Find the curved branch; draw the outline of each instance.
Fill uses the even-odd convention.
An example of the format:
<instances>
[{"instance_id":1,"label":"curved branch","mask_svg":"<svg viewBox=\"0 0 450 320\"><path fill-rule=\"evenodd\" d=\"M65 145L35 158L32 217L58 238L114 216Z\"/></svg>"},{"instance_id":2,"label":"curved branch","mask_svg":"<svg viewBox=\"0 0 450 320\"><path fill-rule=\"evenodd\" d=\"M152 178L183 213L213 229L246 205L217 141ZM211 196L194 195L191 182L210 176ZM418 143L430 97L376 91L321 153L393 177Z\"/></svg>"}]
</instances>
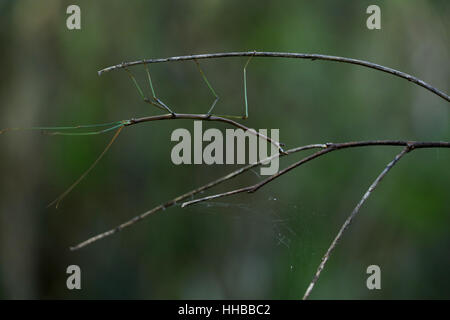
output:
<instances>
[{"instance_id":1,"label":"curved branch","mask_svg":"<svg viewBox=\"0 0 450 320\"><path fill-rule=\"evenodd\" d=\"M325 149L316 152L296 162L275 174L256 184L246 187L198 199L193 200L183 203L183 207L210 200L246 192L251 193L255 192L262 187L290 171L308 162L324 155L330 152L338 150L357 147L372 146L378 145L379 146L385 145L386 146L404 146L410 148L410 150L422 148L450 148L450 142L413 142L393 140L383 140L381 141L363 141L357 142L335 143L327 143Z\"/></svg>"},{"instance_id":2,"label":"curved branch","mask_svg":"<svg viewBox=\"0 0 450 320\"><path fill-rule=\"evenodd\" d=\"M264 52L250 51L248 52L233 52L219 53L176 56L167 58L151 59L147 59L130 62L124 62L120 64L108 67L98 71L99 76L100 74L117 69L143 64L183 61L189 60L212 59L231 57L247 57L252 56L256 57L285 58L317 60L321 60L352 64L362 66L384 72L407 80L426 89L447 101L450 102L450 96L442 91L434 87L422 80L416 77L398 70L363 60L343 57L319 54L295 53L271 52Z\"/></svg>"}]
</instances>

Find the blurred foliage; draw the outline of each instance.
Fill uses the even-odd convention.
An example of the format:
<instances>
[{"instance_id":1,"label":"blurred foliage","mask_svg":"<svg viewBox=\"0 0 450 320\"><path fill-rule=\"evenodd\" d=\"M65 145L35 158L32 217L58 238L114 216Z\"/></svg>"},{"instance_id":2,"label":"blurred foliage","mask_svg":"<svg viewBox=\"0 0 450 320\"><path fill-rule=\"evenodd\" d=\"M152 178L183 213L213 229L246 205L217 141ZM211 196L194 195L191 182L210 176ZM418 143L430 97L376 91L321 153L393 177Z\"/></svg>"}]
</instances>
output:
<instances>
[{"instance_id":1,"label":"blurred foliage","mask_svg":"<svg viewBox=\"0 0 450 320\"><path fill-rule=\"evenodd\" d=\"M182 120L151 123L127 128L95 170L66 198L58 210L45 207L92 163L110 139L110 135L74 137L46 136L31 132L13 132L0 136L0 298L301 298L332 238L374 178L399 150L393 147L378 147L335 152L298 169L251 195L245 194L183 209L175 207L153 216L116 235L77 252L70 252L67 247L108 229L167 200L231 171L236 166L172 165L170 134L176 127L194 129L191 121ZM450 7L449 1L228 1L222 0L174 1L65 1L0 0L0 127L86 124L113 121L158 113L142 102L124 71L116 71L97 77L96 70L125 61L187 54L253 50L319 53L364 59L410 73L449 93ZM449 154L447 150L419 150L406 156L373 193L335 252L310 298L450 298L449 257ZM255 128L279 128L282 141L291 147L305 144L370 139L449 140L449 107L447 102L404 80L356 66L327 62L255 58L248 67L249 117L245 124ZM206 112L212 99L193 62L151 65L156 92L168 105L181 112ZM246 58L231 58L200 62L221 99L216 108L218 113L241 114L243 109L242 69ZM76 292L65 289L67 265L78 264L82 270L82 290ZM377 3L382 9L382 30L370 31L365 27L367 5ZM382 291L366 290L366 268L373 263L382 267ZM66 30L66 9L69 4L79 4L82 14L82 30ZM256 182L260 178L252 172L210 191L217 192ZM143 67L132 68L140 81L146 81ZM300 154L281 161L282 167L299 158Z\"/></svg>"}]
</instances>

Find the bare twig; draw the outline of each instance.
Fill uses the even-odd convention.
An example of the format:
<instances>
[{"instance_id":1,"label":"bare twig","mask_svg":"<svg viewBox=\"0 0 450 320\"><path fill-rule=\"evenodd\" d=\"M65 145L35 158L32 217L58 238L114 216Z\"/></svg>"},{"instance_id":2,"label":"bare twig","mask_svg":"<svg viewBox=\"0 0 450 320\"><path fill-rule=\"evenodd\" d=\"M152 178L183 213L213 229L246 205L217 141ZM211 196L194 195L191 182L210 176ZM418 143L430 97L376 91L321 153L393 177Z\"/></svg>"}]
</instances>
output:
<instances>
[{"instance_id":1,"label":"bare twig","mask_svg":"<svg viewBox=\"0 0 450 320\"><path fill-rule=\"evenodd\" d=\"M98 71L99 75L113 70L143 64L170 62L206 59L212 59L230 57L247 57L251 56L258 57L268 57L272 58L276 57L281 58L308 59L313 61L316 60L322 60L353 64L362 66L388 73L407 80L426 89L447 101L450 102L450 96L420 79L411 75L394 69L370 62L362 60L350 58L318 54L296 53L270 52L264 52L251 51L247 52L231 52L221 53L203 54L180 56L156 59L147 59L130 62L124 62L120 64L108 67Z\"/></svg>"},{"instance_id":2,"label":"bare twig","mask_svg":"<svg viewBox=\"0 0 450 320\"><path fill-rule=\"evenodd\" d=\"M256 189L298 166L331 151L347 148L379 145L394 146L408 146L411 150L415 148L450 148L450 142L412 142L392 140L383 140L381 141L368 141L341 143L336 144L332 143L307 145L291 149L282 154L276 155L252 164L243 167L233 172L205 185L188 192L173 199L129 220L115 228L90 238L72 247L71 250L77 250L104 238L112 235L142 220L152 214L172 206L203 191L213 187L223 182L235 177L252 168L260 165L270 160L274 157L283 156L295 153L301 151L319 148L323 149L305 158L265 180L261 183L256 185L231 191L225 195L229 195L244 192L250 192ZM215 197L225 196L223 193ZM203 198L198 200L207 201Z\"/></svg>"},{"instance_id":3,"label":"bare twig","mask_svg":"<svg viewBox=\"0 0 450 320\"><path fill-rule=\"evenodd\" d=\"M233 178L239 175L276 157L283 156L301 151L319 148L324 148L327 146L323 144L312 144L287 150L283 153L272 156L255 163L247 165L235 171L209 183L177 197L146 212L133 218L110 230L90 238L85 241L70 248L72 250L77 250L82 248L99 240L112 235L138 222L152 214L170 207L176 205L176 204L201 192L211 188L217 185Z\"/></svg>"},{"instance_id":4,"label":"bare twig","mask_svg":"<svg viewBox=\"0 0 450 320\"><path fill-rule=\"evenodd\" d=\"M379 145L394 146L410 146L411 149L418 148L431 148L435 147L450 148L450 142L414 142L391 140L384 140L382 141L363 141L357 142L335 143L327 143L325 149L318 151L296 162L275 174L254 185L223 193L198 199L183 203L183 207L201 202L246 192L253 193L265 185L292 170L314 159L333 151L349 148L358 147Z\"/></svg>"},{"instance_id":5,"label":"bare twig","mask_svg":"<svg viewBox=\"0 0 450 320\"><path fill-rule=\"evenodd\" d=\"M245 192L250 192L252 188L252 186L248 186L250 187L245 187L229 191L222 193L204 197L202 198L189 201L183 203L181 207L183 208L191 205L206 201L214 200L215 199L232 195Z\"/></svg>"},{"instance_id":6,"label":"bare twig","mask_svg":"<svg viewBox=\"0 0 450 320\"><path fill-rule=\"evenodd\" d=\"M274 140L265 135L262 134L255 130L230 119L218 116L207 114L190 114L173 113L167 114L154 116L150 116L136 119L125 120L124 122L126 126L134 125L136 124L154 121L163 120L185 119L189 119L205 121L212 121L223 122L231 125L238 128L249 131L251 133L267 141L277 147L281 153L285 153L282 147L284 144Z\"/></svg>"},{"instance_id":7,"label":"bare twig","mask_svg":"<svg viewBox=\"0 0 450 320\"><path fill-rule=\"evenodd\" d=\"M302 299L305 300L310 296L311 292L315 285L330 256L338 243L342 237L345 231L349 226L356 215L364 203L368 198L380 182L395 164L407 153L411 150L411 146L406 146L385 168L378 176L375 180L370 186L359 202L353 210L350 215L345 221L341 228L323 257L312 280L307 289Z\"/></svg>"}]
</instances>

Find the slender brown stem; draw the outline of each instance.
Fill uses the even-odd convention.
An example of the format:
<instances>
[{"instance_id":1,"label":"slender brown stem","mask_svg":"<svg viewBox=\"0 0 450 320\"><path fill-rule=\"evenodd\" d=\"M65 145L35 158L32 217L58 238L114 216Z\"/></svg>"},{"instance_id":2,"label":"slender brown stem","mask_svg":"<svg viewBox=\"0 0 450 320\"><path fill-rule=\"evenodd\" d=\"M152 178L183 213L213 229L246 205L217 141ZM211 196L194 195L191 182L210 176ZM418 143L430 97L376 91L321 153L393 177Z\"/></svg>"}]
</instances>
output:
<instances>
[{"instance_id":1,"label":"slender brown stem","mask_svg":"<svg viewBox=\"0 0 450 320\"><path fill-rule=\"evenodd\" d=\"M183 203L183 207L210 200L245 192L252 193L256 191L265 185L292 170L314 159L333 151L349 148L369 146L376 146L374 145L383 146L408 146L412 149L419 148L435 148L433 147L450 148L450 142L414 142L391 140L384 140L382 141L363 141L357 142L335 143L327 143L325 149L316 152L296 162L275 174L260 182L251 186L214 195L190 201Z\"/></svg>"},{"instance_id":2,"label":"slender brown stem","mask_svg":"<svg viewBox=\"0 0 450 320\"><path fill-rule=\"evenodd\" d=\"M327 149L319 151L291 165L266 179L259 183L253 186L253 188L248 192L254 192L268 183L277 178L285 174L295 168L303 164L323 155L336 150L340 150L349 148L358 147L379 145L394 146L410 146L411 149L440 147L443 148L450 148L450 142L425 142L409 141L387 140L379 141L376 140L374 141L347 142L345 143L327 143Z\"/></svg>"},{"instance_id":3,"label":"slender brown stem","mask_svg":"<svg viewBox=\"0 0 450 320\"><path fill-rule=\"evenodd\" d=\"M407 80L426 89L447 101L450 102L450 96L447 94L416 77L406 73L394 69L370 62L362 60L350 58L319 54L295 53L271 52L264 52L251 51L247 52L232 52L178 56L156 59L147 59L130 62L124 62L120 64L108 67L98 71L99 75L113 70L143 64L170 62L206 59L213 59L231 57L247 57L252 56L256 57L285 58L317 60L321 60L332 61L342 63L347 63L366 67L394 75Z\"/></svg>"},{"instance_id":4,"label":"slender brown stem","mask_svg":"<svg viewBox=\"0 0 450 320\"><path fill-rule=\"evenodd\" d=\"M342 237L345 231L349 226L354 218L357 214L364 203L375 189L383 178L402 157L411 150L412 150L410 146L406 146L384 169L377 177L363 196L344 223L328 249L324 255L311 282L308 287L302 299L305 300L309 297L325 266L330 256L336 247L338 243Z\"/></svg>"},{"instance_id":5,"label":"slender brown stem","mask_svg":"<svg viewBox=\"0 0 450 320\"><path fill-rule=\"evenodd\" d=\"M189 201L183 203L181 207L184 208L184 207L199 203L200 202L209 201L215 199L232 195L245 192L249 192L252 188L251 185L250 187L246 187L218 194L216 194L202 198Z\"/></svg>"},{"instance_id":6,"label":"slender brown stem","mask_svg":"<svg viewBox=\"0 0 450 320\"><path fill-rule=\"evenodd\" d=\"M253 134L267 141L277 147L281 153L285 152L282 147L284 144L281 143L272 139L267 136L262 134L255 130L230 119L218 116L215 116L207 114L190 114L175 113L171 114L168 114L153 116L144 117L136 119L125 120L126 126L134 125L136 124L154 121L164 120L185 119L189 119L205 121L212 121L223 122L231 125L238 128L248 131Z\"/></svg>"}]
</instances>

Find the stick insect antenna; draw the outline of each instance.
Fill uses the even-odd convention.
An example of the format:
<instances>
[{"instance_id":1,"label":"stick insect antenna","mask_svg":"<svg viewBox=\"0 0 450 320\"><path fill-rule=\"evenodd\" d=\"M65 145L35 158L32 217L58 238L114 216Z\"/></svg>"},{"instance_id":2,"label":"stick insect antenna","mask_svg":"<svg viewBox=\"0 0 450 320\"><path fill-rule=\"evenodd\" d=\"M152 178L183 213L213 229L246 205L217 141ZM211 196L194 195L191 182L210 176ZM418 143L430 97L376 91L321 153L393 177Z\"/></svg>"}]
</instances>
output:
<instances>
[{"instance_id":1,"label":"stick insect antenna","mask_svg":"<svg viewBox=\"0 0 450 320\"><path fill-rule=\"evenodd\" d=\"M56 208L58 208L61 201L80 183L97 164L103 157L109 149L118 136L122 130L124 128L125 124L121 124L116 132L113 137L99 156L83 174L64 192L48 205L47 207L52 207L50 206L56 205Z\"/></svg>"}]
</instances>

